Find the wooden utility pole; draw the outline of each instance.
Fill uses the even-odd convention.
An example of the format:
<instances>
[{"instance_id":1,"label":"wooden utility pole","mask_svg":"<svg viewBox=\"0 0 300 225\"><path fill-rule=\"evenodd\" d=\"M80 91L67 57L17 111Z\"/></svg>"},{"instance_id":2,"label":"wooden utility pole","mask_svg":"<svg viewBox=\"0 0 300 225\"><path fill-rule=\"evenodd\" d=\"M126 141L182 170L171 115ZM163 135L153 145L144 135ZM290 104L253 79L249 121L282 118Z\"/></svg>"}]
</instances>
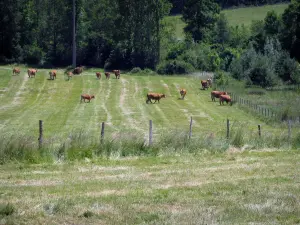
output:
<instances>
[{"instance_id":1,"label":"wooden utility pole","mask_svg":"<svg viewBox=\"0 0 300 225\"><path fill-rule=\"evenodd\" d=\"M72 46L73 44L72 48L73 46L72 50L73 48L72 57L72 65L74 69L76 66L76 31L75 24L76 26L75 20L76 16L75 1L76 0L73 0L73 39Z\"/></svg>"}]
</instances>

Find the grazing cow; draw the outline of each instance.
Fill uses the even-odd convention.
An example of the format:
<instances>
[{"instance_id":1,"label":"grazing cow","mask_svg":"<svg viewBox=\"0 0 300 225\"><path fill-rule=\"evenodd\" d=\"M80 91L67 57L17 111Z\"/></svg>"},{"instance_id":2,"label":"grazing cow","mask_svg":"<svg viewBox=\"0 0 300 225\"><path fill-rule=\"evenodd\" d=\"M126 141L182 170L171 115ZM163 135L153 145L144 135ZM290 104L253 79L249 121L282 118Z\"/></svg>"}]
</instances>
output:
<instances>
[{"instance_id":1,"label":"grazing cow","mask_svg":"<svg viewBox=\"0 0 300 225\"><path fill-rule=\"evenodd\" d=\"M113 70L114 75L115 73L116 79L120 79L120 70Z\"/></svg>"},{"instance_id":2,"label":"grazing cow","mask_svg":"<svg viewBox=\"0 0 300 225\"><path fill-rule=\"evenodd\" d=\"M202 90L208 89L209 85L208 86L208 81L206 80L201 80L202 89L204 89Z\"/></svg>"},{"instance_id":3,"label":"grazing cow","mask_svg":"<svg viewBox=\"0 0 300 225\"><path fill-rule=\"evenodd\" d=\"M16 73L16 75L20 74L20 69L18 68L13 68L13 75L15 75Z\"/></svg>"},{"instance_id":4,"label":"grazing cow","mask_svg":"<svg viewBox=\"0 0 300 225\"><path fill-rule=\"evenodd\" d=\"M151 99L155 100L154 104L157 100L159 104L159 102L161 98L165 98L165 94L155 93L148 93L147 96L146 104L147 103L148 105L149 101L152 103Z\"/></svg>"},{"instance_id":5,"label":"grazing cow","mask_svg":"<svg viewBox=\"0 0 300 225\"><path fill-rule=\"evenodd\" d=\"M82 94L81 97L81 101L80 101L81 103L83 99L85 103L86 101L84 100L88 100L88 102L92 101L90 100L96 97L94 95Z\"/></svg>"},{"instance_id":6,"label":"grazing cow","mask_svg":"<svg viewBox=\"0 0 300 225\"><path fill-rule=\"evenodd\" d=\"M212 87L212 79L210 78L207 79L208 85L211 89Z\"/></svg>"},{"instance_id":7,"label":"grazing cow","mask_svg":"<svg viewBox=\"0 0 300 225\"><path fill-rule=\"evenodd\" d=\"M101 79L101 73L100 72L96 72L96 75L97 79Z\"/></svg>"},{"instance_id":8,"label":"grazing cow","mask_svg":"<svg viewBox=\"0 0 300 225\"><path fill-rule=\"evenodd\" d=\"M36 74L38 70L36 69L28 69L27 73L28 71L28 76L29 78L34 77L35 77Z\"/></svg>"},{"instance_id":9,"label":"grazing cow","mask_svg":"<svg viewBox=\"0 0 300 225\"><path fill-rule=\"evenodd\" d=\"M81 74L83 71L83 67L81 66L82 67L77 67L73 70L73 74Z\"/></svg>"},{"instance_id":10,"label":"grazing cow","mask_svg":"<svg viewBox=\"0 0 300 225\"><path fill-rule=\"evenodd\" d=\"M215 98L219 98L221 94L222 95L227 95L227 92L219 91L212 91L211 93L211 97L212 101L215 101Z\"/></svg>"},{"instance_id":11,"label":"grazing cow","mask_svg":"<svg viewBox=\"0 0 300 225\"><path fill-rule=\"evenodd\" d=\"M73 73L71 72L67 72L67 75L68 81L73 77Z\"/></svg>"},{"instance_id":12,"label":"grazing cow","mask_svg":"<svg viewBox=\"0 0 300 225\"><path fill-rule=\"evenodd\" d=\"M56 79L57 71L55 70L53 70L49 72L50 78L50 80L52 80Z\"/></svg>"},{"instance_id":13,"label":"grazing cow","mask_svg":"<svg viewBox=\"0 0 300 225\"><path fill-rule=\"evenodd\" d=\"M186 94L186 89L180 89L180 94L182 99L184 99Z\"/></svg>"},{"instance_id":14,"label":"grazing cow","mask_svg":"<svg viewBox=\"0 0 300 225\"><path fill-rule=\"evenodd\" d=\"M109 72L105 72L106 79L109 79L110 77L110 73Z\"/></svg>"},{"instance_id":15,"label":"grazing cow","mask_svg":"<svg viewBox=\"0 0 300 225\"><path fill-rule=\"evenodd\" d=\"M231 106L232 104L231 97L228 95L220 95L219 97L220 105L224 105L224 101L226 101L227 105L230 101Z\"/></svg>"}]
</instances>

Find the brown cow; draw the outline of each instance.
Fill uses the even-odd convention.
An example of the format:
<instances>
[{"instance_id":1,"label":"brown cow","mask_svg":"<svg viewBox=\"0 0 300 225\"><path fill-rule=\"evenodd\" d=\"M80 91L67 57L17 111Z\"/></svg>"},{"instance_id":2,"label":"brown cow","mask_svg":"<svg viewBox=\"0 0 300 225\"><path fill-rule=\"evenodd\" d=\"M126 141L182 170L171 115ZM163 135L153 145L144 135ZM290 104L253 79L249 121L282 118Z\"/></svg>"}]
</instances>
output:
<instances>
[{"instance_id":1,"label":"brown cow","mask_svg":"<svg viewBox=\"0 0 300 225\"><path fill-rule=\"evenodd\" d=\"M88 102L92 101L90 100L96 97L94 95L82 94L81 97L81 101L80 101L81 103L83 99L85 103L87 101L85 101L87 98Z\"/></svg>"},{"instance_id":2,"label":"brown cow","mask_svg":"<svg viewBox=\"0 0 300 225\"><path fill-rule=\"evenodd\" d=\"M34 77L35 77L36 74L38 70L36 69L28 69L27 73L28 71L28 76L29 78Z\"/></svg>"},{"instance_id":3,"label":"brown cow","mask_svg":"<svg viewBox=\"0 0 300 225\"><path fill-rule=\"evenodd\" d=\"M96 72L96 75L97 79L101 79L101 73L100 72Z\"/></svg>"},{"instance_id":4,"label":"brown cow","mask_svg":"<svg viewBox=\"0 0 300 225\"><path fill-rule=\"evenodd\" d=\"M187 92L186 93L186 89L180 89L180 94L182 99L184 99Z\"/></svg>"},{"instance_id":5,"label":"brown cow","mask_svg":"<svg viewBox=\"0 0 300 225\"><path fill-rule=\"evenodd\" d=\"M224 105L224 101L226 101L227 105L230 101L231 106L232 104L231 97L228 95L220 95L219 99L220 103L220 105Z\"/></svg>"},{"instance_id":6,"label":"brown cow","mask_svg":"<svg viewBox=\"0 0 300 225\"><path fill-rule=\"evenodd\" d=\"M68 81L73 77L73 73L71 71L66 73L67 75Z\"/></svg>"},{"instance_id":7,"label":"brown cow","mask_svg":"<svg viewBox=\"0 0 300 225\"><path fill-rule=\"evenodd\" d=\"M152 103L151 99L155 100L154 104L157 100L159 104L159 102L161 98L165 98L165 94L155 93L148 93L147 96L146 104L147 103L148 105L149 101Z\"/></svg>"},{"instance_id":8,"label":"brown cow","mask_svg":"<svg viewBox=\"0 0 300 225\"><path fill-rule=\"evenodd\" d=\"M18 68L13 68L13 75L16 75L14 74L19 75L20 73L20 69Z\"/></svg>"},{"instance_id":9,"label":"brown cow","mask_svg":"<svg viewBox=\"0 0 300 225\"><path fill-rule=\"evenodd\" d=\"M120 70L113 70L114 75L115 73L116 79L120 79Z\"/></svg>"},{"instance_id":10,"label":"brown cow","mask_svg":"<svg viewBox=\"0 0 300 225\"><path fill-rule=\"evenodd\" d=\"M219 98L221 94L222 95L227 95L227 92L221 91L212 91L211 93L211 97L212 101L215 101L215 98Z\"/></svg>"},{"instance_id":11,"label":"brown cow","mask_svg":"<svg viewBox=\"0 0 300 225\"><path fill-rule=\"evenodd\" d=\"M76 67L73 71L73 74L81 74L83 72L83 68L81 65L80 67Z\"/></svg>"},{"instance_id":12,"label":"brown cow","mask_svg":"<svg viewBox=\"0 0 300 225\"><path fill-rule=\"evenodd\" d=\"M206 80L201 80L202 89L204 90L209 88L208 81Z\"/></svg>"},{"instance_id":13,"label":"brown cow","mask_svg":"<svg viewBox=\"0 0 300 225\"><path fill-rule=\"evenodd\" d=\"M110 77L110 73L109 72L105 72L106 79L109 79Z\"/></svg>"},{"instance_id":14,"label":"brown cow","mask_svg":"<svg viewBox=\"0 0 300 225\"><path fill-rule=\"evenodd\" d=\"M55 70L53 70L49 72L50 78L50 80L52 80L56 79L57 71Z\"/></svg>"}]
</instances>

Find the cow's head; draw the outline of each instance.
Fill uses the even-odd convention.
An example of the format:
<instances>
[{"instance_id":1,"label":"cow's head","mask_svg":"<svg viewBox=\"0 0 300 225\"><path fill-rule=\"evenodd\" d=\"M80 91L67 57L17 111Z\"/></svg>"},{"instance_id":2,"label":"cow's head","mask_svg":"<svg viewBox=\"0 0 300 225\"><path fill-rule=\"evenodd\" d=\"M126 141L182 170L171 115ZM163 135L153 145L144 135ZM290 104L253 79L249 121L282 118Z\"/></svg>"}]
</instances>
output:
<instances>
[{"instance_id":1,"label":"cow's head","mask_svg":"<svg viewBox=\"0 0 300 225\"><path fill-rule=\"evenodd\" d=\"M95 98L95 96L93 95L91 95L91 99Z\"/></svg>"},{"instance_id":2,"label":"cow's head","mask_svg":"<svg viewBox=\"0 0 300 225\"><path fill-rule=\"evenodd\" d=\"M166 97L164 93L163 95L162 93L161 98L165 98Z\"/></svg>"}]
</instances>

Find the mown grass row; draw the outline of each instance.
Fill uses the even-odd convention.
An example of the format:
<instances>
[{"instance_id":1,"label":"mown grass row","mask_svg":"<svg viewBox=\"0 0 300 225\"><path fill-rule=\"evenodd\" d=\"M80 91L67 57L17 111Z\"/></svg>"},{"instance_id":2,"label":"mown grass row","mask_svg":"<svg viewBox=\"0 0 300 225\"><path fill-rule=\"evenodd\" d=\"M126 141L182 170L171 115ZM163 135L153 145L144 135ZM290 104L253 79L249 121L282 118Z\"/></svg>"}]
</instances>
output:
<instances>
[{"instance_id":1,"label":"mown grass row","mask_svg":"<svg viewBox=\"0 0 300 225\"><path fill-rule=\"evenodd\" d=\"M0 166L0 211L1 223L6 224L220 224L270 224L298 224L300 211L299 199L300 195L299 184L299 151L273 151L258 151L230 152L219 154L188 154L171 152L169 156L153 157L128 157L124 159L107 159L76 161L64 163L46 164L35 164L13 163Z\"/></svg>"}]
</instances>

